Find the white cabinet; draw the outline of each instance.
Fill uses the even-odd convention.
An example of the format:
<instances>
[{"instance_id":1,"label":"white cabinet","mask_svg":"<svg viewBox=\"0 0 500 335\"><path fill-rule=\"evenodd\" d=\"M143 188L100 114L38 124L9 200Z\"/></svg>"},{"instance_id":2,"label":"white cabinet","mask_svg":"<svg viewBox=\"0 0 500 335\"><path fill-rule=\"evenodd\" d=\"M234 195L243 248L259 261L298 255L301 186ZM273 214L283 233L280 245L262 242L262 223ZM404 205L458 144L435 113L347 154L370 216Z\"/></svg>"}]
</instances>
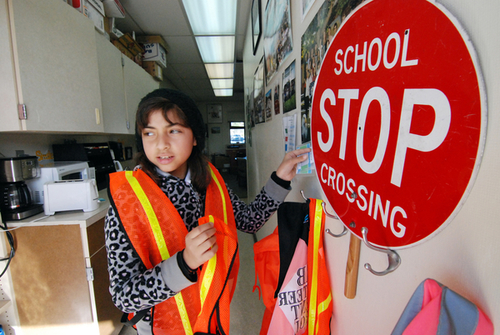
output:
<instances>
[{"instance_id":1,"label":"white cabinet","mask_svg":"<svg viewBox=\"0 0 500 335\"><path fill-rule=\"evenodd\" d=\"M2 118L0 125L0 131L15 131L19 130L36 131L93 132L102 132L104 128L101 119L101 102L94 23L72 7L59 0L0 0L0 54L2 61L0 67L0 87L2 94L0 101L0 114ZM26 105L27 119L19 121L18 116L18 103Z\"/></svg>"},{"instance_id":2,"label":"white cabinet","mask_svg":"<svg viewBox=\"0 0 500 335\"><path fill-rule=\"evenodd\" d=\"M131 134L135 134L135 116L138 104L142 98L148 93L159 87L159 83L154 80L144 69L124 55L104 37L96 32L97 49L103 113L104 129L105 133Z\"/></svg>"},{"instance_id":3,"label":"white cabinet","mask_svg":"<svg viewBox=\"0 0 500 335\"><path fill-rule=\"evenodd\" d=\"M159 83L152 78L152 76L139 66L138 66L130 59L124 56L123 58L124 62L125 94L128 114L128 118L130 121L130 129L128 133L135 134L135 121L137 108L142 98L147 94L159 87Z\"/></svg>"}]
</instances>

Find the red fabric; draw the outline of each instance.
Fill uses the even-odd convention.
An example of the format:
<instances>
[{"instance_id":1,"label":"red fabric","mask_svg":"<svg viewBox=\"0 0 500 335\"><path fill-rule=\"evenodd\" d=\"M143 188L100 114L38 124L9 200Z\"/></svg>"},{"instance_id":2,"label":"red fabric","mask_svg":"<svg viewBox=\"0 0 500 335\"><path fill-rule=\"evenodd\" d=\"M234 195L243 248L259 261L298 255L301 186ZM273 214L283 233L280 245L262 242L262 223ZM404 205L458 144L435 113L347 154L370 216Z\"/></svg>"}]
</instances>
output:
<instances>
[{"instance_id":1,"label":"red fabric","mask_svg":"<svg viewBox=\"0 0 500 335\"><path fill-rule=\"evenodd\" d=\"M260 334L263 335L267 334L268 329L276 301L274 294L278 284L280 259L279 254L279 241L278 228L276 228L273 233L254 244L254 260L256 273L256 277L258 277L264 304L266 308L264 314ZM254 291L257 286L255 284Z\"/></svg>"}]
</instances>

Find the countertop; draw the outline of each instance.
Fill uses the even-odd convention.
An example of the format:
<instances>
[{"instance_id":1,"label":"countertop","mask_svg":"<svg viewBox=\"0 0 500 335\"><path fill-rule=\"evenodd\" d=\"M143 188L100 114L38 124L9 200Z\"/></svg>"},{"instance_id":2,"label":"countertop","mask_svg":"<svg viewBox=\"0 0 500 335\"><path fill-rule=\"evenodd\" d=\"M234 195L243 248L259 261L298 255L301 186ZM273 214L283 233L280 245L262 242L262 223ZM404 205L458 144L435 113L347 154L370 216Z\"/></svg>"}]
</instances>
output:
<instances>
[{"instance_id":1,"label":"countertop","mask_svg":"<svg viewBox=\"0 0 500 335\"><path fill-rule=\"evenodd\" d=\"M77 224L83 227L88 227L105 216L109 207L110 203L108 198L107 189L99 190L99 198L105 199L99 203L98 209L88 212L84 212L81 210L58 212L54 215L46 216L43 212L25 219L17 221L8 221L6 226L10 229L25 226L43 226L50 225L73 224Z\"/></svg>"}]
</instances>

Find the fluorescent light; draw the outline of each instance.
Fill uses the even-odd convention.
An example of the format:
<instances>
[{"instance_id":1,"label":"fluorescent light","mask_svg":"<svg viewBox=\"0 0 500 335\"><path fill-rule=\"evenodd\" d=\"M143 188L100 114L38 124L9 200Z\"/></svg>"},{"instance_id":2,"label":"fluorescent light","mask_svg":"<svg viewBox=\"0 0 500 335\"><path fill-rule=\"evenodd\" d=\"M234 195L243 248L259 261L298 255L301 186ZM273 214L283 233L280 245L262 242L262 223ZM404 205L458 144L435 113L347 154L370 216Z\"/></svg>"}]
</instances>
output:
<instances>
[{"instance_id":1,"label":"fluorescent light","mask_svg":"<svg viewBox=\"0 0 500 335\"><path fill-rule=\"evenodd\" d=\"M196 40L202 59L204 63L213 63L234 62L235 38L234 36L196 36Z\"/></svg>"},{"instance_id":2,"label":"fluorescent light","mask_svg":"<svg viewBox=\"0 0 500 335\"><path fill-rule=\"evenodd\" d=\"M191 25L194 35L234 35L236 27L236 15L237 1L235 0L183 0L184 7Z\"/></svg>"},{"instance_id":3,"label":"fluorescent light","mask_svg":"<svg viewBox=\"0 0 500 335\"><path fill-rule=\"evenodd\" d=\"M234 66L235 42L236 24L237 0L182 0L192 30L203 62L205 66L216 96L233 96Z\"/></svg>"},{"instance_id":4,"label":"fluorescent light","mask_svg":"<svg viewBox=\"0 0 500 335\"><path fill-rule=\"evenodd\" d=\"M233 78L234 76L234 63L220 63L216 64L205 64L206 69L208 74L208 77L213 79L222 78Z\"/></svg>"},{"instance_id":5,"label":"fluorescent light","mask_svg":"<svg viewBox=\"0 0 500 335\"><path fill-rule=\"evenodd\" d=\"M233 88L233 79L210 79L211 84L213 89L228 89Z\"/></svg>"},{"instance_id":6,"label":"fluorescent light","mask_svg":"<svg viewBox=\"0 0 500 335\"><path fill-rule=\"evenodd\" d=\"M233 94L233 89L214 89L214 92L215 96L221 97L228 96L232 96Z\"/></svg>"}]
</instances>

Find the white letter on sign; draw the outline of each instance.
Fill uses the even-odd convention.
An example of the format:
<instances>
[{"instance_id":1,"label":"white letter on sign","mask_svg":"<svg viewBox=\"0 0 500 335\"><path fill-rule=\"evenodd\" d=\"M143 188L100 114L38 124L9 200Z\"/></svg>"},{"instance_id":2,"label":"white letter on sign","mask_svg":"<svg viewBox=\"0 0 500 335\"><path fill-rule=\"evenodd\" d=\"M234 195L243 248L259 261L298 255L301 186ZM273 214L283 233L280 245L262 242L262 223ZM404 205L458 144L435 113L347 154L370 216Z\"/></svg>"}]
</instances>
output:
<instances>
[{"instance_id":1,"label":"white letter on sign","mask_svg":"<svg viewBox=\"0 0 500 335\"><path fill-rule=\"evenodd\" d=\"M340 145L339 158L343 160L345 159L346 145L347 138L348 126L350 107L350 103L351 99L358 99L359 89L339 89L338 95L339 99L343 99L344 101L343 117L342 124L341 140Z\"/></svg>"},{"instance_id":2,"label":"white letter on sign","mask_svg":"<svg viewBox=\"0 0 500 335\"><path fill-rule=\"evenodd\" d=\"M446 96L442 91L435 89L405 89L403 99L400 124L391 179L391 183L399 187L401 186L402 176L405 163L407 148L410 148L424 152L429 152L439 147L446 137L451 123L451 108L448 100ZM427 105L433 107L435 114L435 122L432 130L428 135L424 136L410 133L413 110L415 105Z\"/></svg>"},{"instance_id":3,"label":"white letter on sign","mask_svg":"<svg viewBox=\"0 0 500 335\"><path fill-rule=\"evenodd\" d=\"M390 103L389 98L385 90L380 87L373 87L365 95L362 102L358 123L356 146L356 156L359 165L363 171L369 174L375 173L380 167L384 158L387 146L389 136L390 124ZM366 161L363 150L365 127L369 106L375 99L379 102L381 109L381 121L380 134L375 155L371 162Z\"/></svg>"},{"instance_id":4,"label":"white letter on sign","mask_svg":"<svg viewBox=\"0 0 500 335\"><path fill-rule=\"evenodd\" d=\"M327 125L328 131L328 139L325 143L322 139L322 133L320 132L317 133L318 138L318 142L320 149L324 152L328 152L331 148L333 144L334 137L334 133L333 124L331 119L328 113L324 107L326 100L329 99L332 105L336 105L336 101L334 92L330 89L326 89L323 93L321 97L320 104L320 113Z\"/></svg>"}]
</instances>

